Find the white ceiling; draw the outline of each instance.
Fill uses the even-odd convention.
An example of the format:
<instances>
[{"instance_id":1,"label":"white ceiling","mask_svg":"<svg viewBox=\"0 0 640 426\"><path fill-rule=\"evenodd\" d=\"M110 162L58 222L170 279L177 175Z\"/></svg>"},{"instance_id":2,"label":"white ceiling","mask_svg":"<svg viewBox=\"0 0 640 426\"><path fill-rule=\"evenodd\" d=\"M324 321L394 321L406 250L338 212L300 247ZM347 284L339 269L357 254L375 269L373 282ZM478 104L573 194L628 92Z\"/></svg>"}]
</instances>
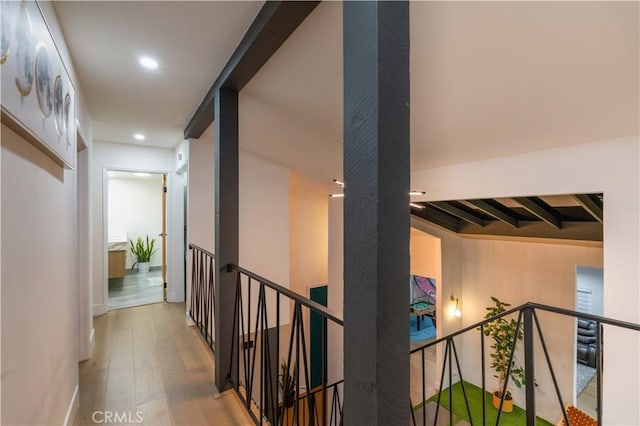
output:
<instances>
[{"instance_id":1,"label":"white ceiling","mask_svg":"<svg viewBox=\"0 0 640 426\"><path fill-rule=\"evenodd\" d=\"M639 135L639 2L411 2L411 131L412 169L417 170L623 136ZM241 143L244 149L326 180L341 175L342 107L342 16L340 3L323 2L244 89L240 104L245 111ZM288 116L292 126L284 131L280 122L269 115Z\"/></svg>"},{"instance_id":2,"label":"white ceiling","mask_svg":"<svg viewBox=\"0 0 640 426\"><path fill-rule=\"evenodd\" d=\"M225 2L105 1L55 2L55 9L92 115L94 139L124 143L134 143L133 134L139 132L146 134L145 144L162 147L174 147L182 141L184 128L207 91L230 57L262 5L262 1ZM152 71L144 69L137 63L140 55L152 55L159 63L159 69Z\"/></svg>"},{"instance_id":3,"label":"white ceiling","mask_svg":"<svg viewBox=\"0 0 640 426\"><path fill-rule=\"evenodd\" d=\"M411 4L411 122L412 168L416 170L640 133L639 82L639 2L415 2ZM149 145L173 147L182 139L182 131L258 11L262 3L232 2L61 2L55 6L94 118L94 138L129 143L134 131L147 132ZM323 1L240 94L241 148L324 180L341 176L342 108L342 3ZM157 73L146 72L137 65L138 54L155 54L161 65Z\"/></svg>"}]
</instances>

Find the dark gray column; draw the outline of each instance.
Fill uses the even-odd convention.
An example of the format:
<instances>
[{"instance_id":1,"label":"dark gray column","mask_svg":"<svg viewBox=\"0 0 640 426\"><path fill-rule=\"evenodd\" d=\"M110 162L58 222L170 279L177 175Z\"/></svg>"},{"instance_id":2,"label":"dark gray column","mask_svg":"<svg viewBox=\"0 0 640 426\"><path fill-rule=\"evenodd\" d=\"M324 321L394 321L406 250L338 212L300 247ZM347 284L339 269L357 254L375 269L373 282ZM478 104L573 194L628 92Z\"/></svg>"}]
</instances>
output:
<instances>
[{"instance_id":1,"label":"dark gray column","mask_svg":"<svg viewBox=\"0 0 640 426\"><path fill-rule=\"evenodd\" d=\"M226 375L229 371L231 356L234 300L236 281L236 272L228 272L226 265L238 263L239 243L239 222L238 218L239 192L238 116L238 92L226 89L218 89L215 98L215 248L216 261L215 284L215 313L215 338L216 342L215 365L215 384L220 393L228 387Z\"/></svg>"},{"instance_id":2,"label":"dark gray column","mask_svg":"<svg viewBox=\"0 0 640 426\"><path fill-rule=\"evenodd\" d=\"M409 118L409 6L407 2L345 2L343 19L344 33L344 176L345 180L344 247L344 325L345 424L387 425L406 424L409 420L409 241L410 219L409 201L410 169Z\"/></svg>"}]
</instances>

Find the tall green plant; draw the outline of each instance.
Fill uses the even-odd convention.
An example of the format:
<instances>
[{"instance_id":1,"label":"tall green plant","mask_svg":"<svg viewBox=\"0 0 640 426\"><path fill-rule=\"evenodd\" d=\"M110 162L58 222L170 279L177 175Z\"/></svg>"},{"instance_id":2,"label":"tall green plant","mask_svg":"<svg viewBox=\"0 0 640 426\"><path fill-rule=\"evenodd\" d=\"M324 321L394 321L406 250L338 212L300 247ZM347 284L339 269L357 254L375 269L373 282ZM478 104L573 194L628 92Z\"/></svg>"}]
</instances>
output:
<instances>
[{"instance_id":1,"label":"tall green plant","mask_svg":"<svg viewBox=\"0 0 640 426\"><path fill-rule=\"evenodd\" d=\"M508 320L503 317L484 325L484 332L485 336L491 336L493 343L490 347L494 350L490 355L492 359L491 367L497 373L493 376L499 379L499 394L504 389L512 346L515 339L522 340L524 336L522 323L519 329L517 329L517 321L512 318ZM520 389L525 382L525 371L517 362L515 353L511 364L510 377L511 381ZM495 305L486 308L488 312L484 317L488 319L506 311L510 304L501 301L495 297L490 297ZM511 397L510 392L507 391L507 397Z\"/></svg>"},{"instance_id":2,"label":"tall green plant","mask_svg":"<svg viewBox=\"0 0 640 426\"><path fill-rule=\"evenodd\" d=\"M290 371L288 364L286 360L282 360L281 365L281 373L279 379L279 384L281 392L282 398L282 403L283 407L290 407L294 405L296 393L296 382L295 378ZM293 370L294 372L296 367L294 364Z\"/></svg>"},{"instance_id":3,"label":"tall green plant","mask_svg":"<svg viewBox=\"0 0 640 426\"><path fill-rule=\"evenodd\" d=\"M132 265L131 269L133 269L137 263L143 263L150 262L151 256L158 250L154 250L155 239L149 240L149 236L147 234L146 238L146 242L140 237L138 237L135 243L130 239L130 248L131 252L136 258L136 262Z\"/></svg>"}]
</instances>

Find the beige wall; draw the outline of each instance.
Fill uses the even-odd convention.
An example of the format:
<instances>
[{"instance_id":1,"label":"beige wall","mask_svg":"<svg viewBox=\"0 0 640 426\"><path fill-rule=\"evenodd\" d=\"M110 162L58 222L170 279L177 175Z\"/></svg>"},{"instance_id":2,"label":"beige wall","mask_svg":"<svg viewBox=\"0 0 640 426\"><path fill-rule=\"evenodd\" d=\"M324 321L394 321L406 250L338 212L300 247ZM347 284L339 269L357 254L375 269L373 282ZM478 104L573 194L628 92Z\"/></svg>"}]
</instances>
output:
<instances>
[{"instance_id":1,"label":"beige wall","mask_svg":"<svg viewBox=\"0 0 640 426\"><path fill-rule=\"evenodd\" d=\"M564 245L491 240L480 240L464 239L463 297L464 305L463 326L471 325L482 320L486 312L485 308L491 305L491 295L514 306L529 302L535 302L574 310L576 299L576 269L578 265L601 267L603 263L603 248ZM576 340L575 319L541 312L539 318L562 394L566 402L571 402L575 393L574 384ZM560 418L561 414L541 347L538 346L535 356L536 380L539 386L536 390L537 414L554 423ZM463 364L464 378L477 384L481 383L480 368L480 356L478 348L478 332L466 335L462 342L465 348ZM524 390L512 385L516 404L524 407L525 399ZM489 389L495 390L497 382L490 374L487 384ZM520 366L525 362L521 351L518 355Z\"/></svg>"},{"instance_id":2,"label":"beige wall","mask_svg":"<svg viewBox=\"0 0 640 426\"><path fill-rule=\"evenodd\" d=\"M412 187L427 191L424 199L433 200L465 199L600 192L604 192L604 315L631 322L640 323L640 178L640 143L637 135L629 137L603 141L427 170L412 173ZM640 335L606 327L607 344L604 348L604 398L603 410L605 423L615 425L640 424L640 408L636 403L640 398L640 363Z\"/></svg>"},{"instance_id":3,"label":"beige wall","mask_svg":"<svg viewBox=\"0 0 640 426\"><path fill-rule=\"evenodd\" d=\"M78 142L86 149L78 154L77 167L72 171L60 168L29 143L2 125L1 144L1 209L2 354L1 407L0 424L62 424L72 416L77 402L78 358L86 358L93 326L91 312L91 271L89 241L91 230L89 223L88 186L89 154L92 144L92 119L56 16L51 3L43 1L40 5L57 48L75 86L76 119L78 123Z\"/></svg>"},{"instance_id":4,"label":"beige wall","mask_svg":"<svg viewBox=\"0 0 640 426\"><path fill-rule=\"evenodd\" d=\"M413 218L412 225L441 238L444 297L440 306L443 330L439 328L439 333L447 334L482 320L491 301L489 297L494 296L515 306L529 301L571 309L575 309L576 266L603 266L603 248L562 244L463 238ZM575 352L575 321L541 313L540 319L544 334L565 401L572 401L574 396ZM536 391L537 414L554 422L559 418L560 412L542 350L538 347L535 355L538 387ZM481 386L479 343L479 334L474 332L456 340L457 351L463 354L461 358L464 379ZM460 299L462 318L454 318L447 312L448 298L453 291ZM525 400L523 392L513 386L517 404L523 406ZM490 390L496 386L492 371L488 369L487 386ZM436 380L427 383L427 390L435 389ZM442 352L438 350L437 365L441 365Z\"/></svg>"},{"instance_id":5,"label":"beige wall","mask_svg":"<svg viewBox=\"0 0 640 426\"><path fill-rule=\"evenodd\" d=\"M436 279L436 285L440 287L441 275L441 254L440 239L422 231L412 228L410 235L410 273L413 274Z\"/></svg>"},{"instance_id":6,"label":"beige wall","mask_svg":"<svg viewBox=\"0 0 640 426\"><path fill-rule=\"evenodd\" d=\"M63 169L29 143L2 124L1 142L2 206L1 216L2 276L2 425L63 424L78 383L78 309L76 270L76 176L74 171Z\"/></svg>"},{"instance_id":7,"label":"beige wall","mask_svg":"<svg viewBox=\"0 0 640 426\"><path fill-rule=\"evenodd\" d=\"M290 265L290 289L308 298L309 288L318 285L326 285L328 277L328 238L328 185L317 182L307 178L291 170L289 177L290 190L289 207L290 231L289 235Z\"/></svg>"},{"instance_id":8,"label":"beige wall","mask_svg":"<svg viewBox=\"0 0 640 426\"><path fill-rule=\"evenodd\" d=\"M192 139L188 140L187 204L187 244L194 244L212 253L215 253L215 170L213 166L215 161L214 142L213 138L203 136L199 139ZM188 311L191 294L192 262L192 251L188 251L186 272L187 276L186 297ZM213 324L211 332L213 336Z\"/></svg>"},{"instance_id":9,"label":"beige wall","mask_svg":"<svg viewBox=\"0 0 640 426\"><path fill-rule=\"evenodd\" d=\"M188 241L214 253L215 235L215 170L213 165L215 161L214 143L213 138L189 139L188 197Z\"/></svg>"}]
</instances>

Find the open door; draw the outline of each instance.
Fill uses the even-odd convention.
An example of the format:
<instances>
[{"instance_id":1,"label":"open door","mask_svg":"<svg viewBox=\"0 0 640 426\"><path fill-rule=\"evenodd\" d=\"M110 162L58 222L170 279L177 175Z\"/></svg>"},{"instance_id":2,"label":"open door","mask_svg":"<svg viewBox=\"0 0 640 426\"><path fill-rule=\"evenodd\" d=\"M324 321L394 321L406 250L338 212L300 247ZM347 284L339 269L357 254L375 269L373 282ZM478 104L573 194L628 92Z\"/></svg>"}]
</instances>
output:
<instances>
[{"instance_id":1,"label":"open door","mask_svg":"<svg viewBox=\"0 0 640 426\"><path fill-rule=\"evenodd\" d=\"M323 355L327 326L327 320L317 313L312 311L310 314L310 358L311 380L311 389L321 385L323 380L323 372L327 366L322 364L326 361ZM310 299L324 306L327 306L328 300L328 287L325 285L310 288Z\"/></svg>"},{"instance_id":2,"label":"open door","mask_svg":"<svg viewBox=\"0 0 640 426\"><path fill-rule=\"evenodd\" d=\"M160 235L162 239L162 270L163 292L163 299L166 303L167 299L167 263L166 259L167 239L167 210L166 206L167 200L167 177L165 173L162 177L162 232Z\"/></svg>"}]
</instances>

